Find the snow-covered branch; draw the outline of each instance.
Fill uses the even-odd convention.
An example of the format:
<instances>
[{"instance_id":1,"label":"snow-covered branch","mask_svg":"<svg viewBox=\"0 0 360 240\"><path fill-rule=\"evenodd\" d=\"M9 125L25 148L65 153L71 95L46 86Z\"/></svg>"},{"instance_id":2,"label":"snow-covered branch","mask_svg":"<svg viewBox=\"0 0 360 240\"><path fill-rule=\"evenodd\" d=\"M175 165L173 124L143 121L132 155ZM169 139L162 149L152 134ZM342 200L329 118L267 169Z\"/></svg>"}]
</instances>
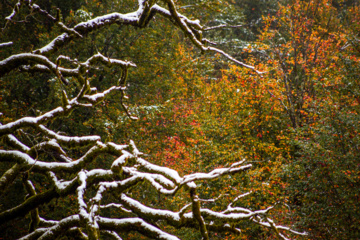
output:
<instances>
[{"instance_id":1,"label":"snow-covered branch","mask_svg":"<svg viewBox=\"0 0 360 240\"><path fill-rule=\"evenodd\" d=\"M253 211L249 209L229 206L222 212L216 211L202 207L196 193L197 185L192 181L200 181L217 178L226 174L231 174L248 169L251 166L235 164L229 168L217 169L209 173L192 174L181 177L177 174L171 179L166 177L175 175L168 173L174 171L161 166L154 172L154 166L142 158L137 157L138 153L133 153L123 150L124 146L112 144L99 144L90 149L86 155L93 155L99 148L103 152L113 152L117 150L120 157L115 159L111 170L96 169L88 171L81 170L78 160L68 163L48 163L37 161L18 151L1 151L1 159L8 159L7 154L26 159L34 172L39 168L51 170L53 169L60 173L60 170L79 171L76 178L68 181L62 180L57 177L55 172L50 172L50 177L59 194L68 194L77 192L80 222L84 221L89 233L96 237L101 226L106 226L106 230L122 229L121 219L110 219L102 221L100 207L109 204L104 197L108 193L117 195L118 203L109 203L114 207L126 210L128 214L136 216L144 221L144 228L135 230L152 237L161 232L167 236L165 232L157 229L156 225L148 227L157 222L165 221L170 225L178 228L190 226L201 229L203 237L208 236L208 231L212 229L219 229L221 225L211 226L211 222L221 222L224 226L223 231L237 232L236 228L229 228L230 224L236 223L243 220L248 219L265 227L288 231L291 230L271 223L267 216L272 207L262 210ZM179 188L185 184L190 183L188 199L191 203L192 209L187 204L179 212L175 212L149 207L128 195L136 185L148 182L160 193L167 195L176 193ZM85 195L90 185L98 190L94 197L86 200ZM116 176L123 178L123 180L113 181ZM266 221L257 219L261 214ZM52 232L53 226L45 232ZM152 166L153 168L146 168L142 166ZM126 159L134 159L127 162ZM37 233L44 231L39 229ZM152 219L149 223L145 221ZM120 167L124 171L119 171ZM86 165L81 164L82 168Z\"/></svg>"}]
</instances>

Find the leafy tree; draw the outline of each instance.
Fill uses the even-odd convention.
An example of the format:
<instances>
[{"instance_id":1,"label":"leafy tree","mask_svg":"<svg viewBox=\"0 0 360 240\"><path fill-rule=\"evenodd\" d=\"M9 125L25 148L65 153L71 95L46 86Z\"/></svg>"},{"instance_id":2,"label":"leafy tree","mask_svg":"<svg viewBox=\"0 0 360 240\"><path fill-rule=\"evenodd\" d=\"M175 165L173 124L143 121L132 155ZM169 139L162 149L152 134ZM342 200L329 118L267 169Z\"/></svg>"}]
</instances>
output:
<instances>
[{"instance_id":1,"label":"leafy tree","mask_svg":"<svg viewBox=\"0 0 360 240\"><path fill-rule=\"evenodd\" d=\"M291 4L281 6L276 16L266 18L269 22L263 33L262 40L259 44L265 47L259 49L268 60L269 73L265 81L273 81L274 86L268 88L280 102L290 127L283 127L288 133L289 138L287 142L291 147L291 151L282 167L282 171L279 175L286 187L284 194L289 198L289 203L301 225L307 229L313 239L354 239L359 238L358 219L358 207L352 203L358 202L358 179L359 169L357 165L358 153L358 141L357 134L359 114L358 109L359 103L356 99L358 95L359 58L358 43L358 33L355 29L359 29L359 7L350 1L325 1L295 1Z\"/></svg>"},{"instance_id":2,"label":"leafy tree","mask_svg":"<svg viewBox=\"0 0 360 240\"><path fill-rule=\"evenodd\" d=\"M111 103L105 100L111 97L130 119L137 119L125 104L126 93L133 94L135 90L127 92L127 78L129 69L137 66L133 62L110 56L120 54L110 47L120 32L105 33L116 25L128 31L129 27L146 28L156 18L167 19L185 35L201 52L215 52L255 73L260 73L254 68L235 59L223 51L208 45L209 41L202 37L201 31L205 29L198 20L191 20L178 12L176 4L172 0L158 1L139 0L136 11L123 14L115 12L93 17L83 4L76 11L66 8L67 18L53 8L54 4L44 9L31 1L19 1L5 20L4 32L14 32L19 19L40 29L42 33L36 33L35 38L39 40L33 47L17 48L2 52L3 58L0 62L1 83L7 87L1 90L8 100L1 103L2 119L0 134L2 143L0 151L1 167L0 187L3 200L9 194L16 197L3 203L0 222L7 230L3 237L29 239L52 239L62 237L86 239L96 239L107 236L120 239L120 235L130 238L139 238L127 232L135 232L154 239L178 239L176 229L193 229L199 238L210 239L209 232L239 234L238 224L245 220L273 230L278 237L286 239L283 231L298 234L303 234L277 224L270 218L269 213L273 206L257 210L238 206L239 199L249 194L243 194L219 204L222 208L215 204L204 207L204 202L217 202L210 199L204 200L199 197L200 183L247 171L252 164L245 164L243 160L207 173L193 173L180 177L177 171L145 161L132 140L129 145L117 144L104 138L103 131L85 120L91 116L106 114L99 105ZM12 233L10 228L12 221L21 218L30 225L28 229ZM9 92L17 87L10 83L18 80L31 86L20 86L28 98L19 98L21 102L16 101L17 91ZM100 10L115 9L113 2L92 1ZM50 23L46 30L36 23L38 15ZM151 192L156 192L165 207L161 208ZM10 49L14 42L0 43L1 48ZM178 148L183 144L174 137L171 142ZM100 50L95 43L87 45L88 41L102 41ZM107 128L109 121L98 118ZM174 206L174 199L182 200ZM80 53L85 48L87 57ZM64 25L64 18L70 22ZM71 22L78 18L79 23ZM103 136L95 135L98 131ZM112 38L107 34L115 34ZM163 124L158 127L167 127Z\"/></svg>"}]
</instances>

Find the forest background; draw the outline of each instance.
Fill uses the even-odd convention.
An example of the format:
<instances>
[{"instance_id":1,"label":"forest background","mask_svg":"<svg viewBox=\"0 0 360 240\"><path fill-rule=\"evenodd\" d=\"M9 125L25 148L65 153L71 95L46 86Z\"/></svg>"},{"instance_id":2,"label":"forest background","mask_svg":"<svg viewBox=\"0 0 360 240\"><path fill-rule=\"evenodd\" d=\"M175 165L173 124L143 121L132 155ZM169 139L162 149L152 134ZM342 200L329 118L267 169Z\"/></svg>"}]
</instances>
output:
<instances>
[{"instance_id":1,"label":"forest background","mask_svg":"<svg viewBox=\"0 0 360 240\"><path fill-rule=\"evenodd\" d=\"M243 158L254 166L239 178L205 182L201 197L214 199L225 190L231 195L252 191L250 195L241 200L242 207L261 209L276 204L276 220L308 233L306 237L298 235L298 239L360 239L360 43L360 6L357 0L261 0L195 1L177 0L178 11L191 18L197 19L210 29L203 32L204 36L217 43L217 47L234 57L254 66L261 74L250 69L234 65L219 54L202 53L187 40L182 32L174 32L174 27L161 18L142 29L135 29L128 26L112 26L95 33L91 33L76 46L68 47L67 52L77 59L82 59L97 52L111 58L130 60L138 66L129 70L126 93L130 97L126 101L129 113L139 119L134 121L123 110L122 104L114 98L106 98L96 109L75 111L57 128L75 135L96 134L106 141L126 143L132 139L150 162L175 169L182 175L197 172L207 172L216 167L225 167ZM48 109L61 98L60 83L50 77L44 85L44 79L23 74L14 78L10 75L0 78L0 122L5 124L24 116L35 116ZM54 27L52 23L29 17L26 22L9 22L1 34L1 42L16 40L12 46L0 48L0 58L4 59L12 54L36 49L58 34L49 30ZM131 0L117 1L98 0L78 1L59 0L45 1L35 1L50 12L57 7L61 9L64 23L70 27L94 17L115 11L128 12L137 8L137 2ZM235 239L275 239L267 229L244 223L241 235ZM0 226L5 239L17 238L19 233L26 231L26 218ZM92 84L100 89L105 88L108 79L117 73L113 68L104 68L101 72L93 71L90 76ZM0 196L1 209L7 209L17 199L23 198L22 193L10 189ZM6 26L5 19L11 12L16 2L4 0L0 2L1 26ZM147 201L152 204L165 204L155 193ZM212 235L212 239L232 239L231 235ZM193 239L191 233L182 232L182 239ZM50 211L55 205L50 205L43 211ZM42 184L46 184L46 179L37 179ZM1 165L3 174L8 165ZM66 200L61 207L66 211Z\"/></svg>"}]
</instances>

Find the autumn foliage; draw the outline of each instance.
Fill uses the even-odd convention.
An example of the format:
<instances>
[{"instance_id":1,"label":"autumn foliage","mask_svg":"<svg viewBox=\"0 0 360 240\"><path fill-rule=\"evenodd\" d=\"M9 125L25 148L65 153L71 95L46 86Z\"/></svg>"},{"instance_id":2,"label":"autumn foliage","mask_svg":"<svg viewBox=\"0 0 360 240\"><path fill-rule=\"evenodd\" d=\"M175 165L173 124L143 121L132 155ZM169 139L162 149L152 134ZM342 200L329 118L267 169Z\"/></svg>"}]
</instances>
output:
<instances>
[{"instance_id":1,"label":"autumn foliage","mask_svg":"<svg viewBox=\"0 0 360 240\"><path fill-rule=\"evenodd\" d=\"M245 68L225 60L221 54L208 53L185 41L187 35L176 32L165 18L158 19L145 28L133 29L127 26L117 27L111 26L98 33L92 33L76 47L65 47L71 56L84 60L85 53L93 54L98 51L107 56L115 56L134 61L139 66L129 70L129 78L125 93L129 98L119 94L105 100L93 111L75 112L61 129L79 134L89 131L100 136L107 142L127 142L134 140L149 162L176 170L181 176L198 172L208 172L214 168L230 167L232 163L245 159L253 167L236 178L228 177L201 182L200 199L211 199L215 201L203 201L202 205L219 211L230 204L233 196L244 195L238 202L238 206L256 209L265 209L272 204L276 210L272 215L274 221L307 232L307 236L291 236L297 239L360 239L360 82L360 7L358 2L349 0L223 1L177 1L179 13L198 18L210 26L221 25L219 29L201 32L204 36L216 39L225 50L257 69ZM44 91L41 78L30 81L25 77L17 79L18 83L1 81L0 97L2 117L1 122L10 122L22 115L46 112L52 103L57 103L61 93L48 94L55 88L60 88L60 83L50 79L48 87ZM103 1L91 0L79 7L75 4L63 9L65 24L72 26L103 13L112 12L119 8L129 12L134 7L132 1ZM146 204L178 212L175 206L187 204L183 191L165 202L156 191L144 187L132 194L141 199L143 192L148 193ZM215 233L210 239L276 239L271 230L241 221L242 234L235 237L228 233ZM120 73L117 69L105 67L90 69L88 78L97 89L109 87L108 79ZM46 30L50 25L37 25L33 33L16 51L31 51L30 41L38 45L59 34L50 35ZM200 234L193 236L191 231L161 226L168 231L187 239L201 239ZM61 206L69 213L74 212L65 206L76 198L71 194ZM139 235L128 233L124 239L141 239ZM100 157L99 161L103 166L111 164L106 157ZM237 21L243 21L243 26L231 26ZM62 122L55 122L54 126L60 128ZM40 106L39 112L33 112L36 106ZM123 109L124 103L128 108L126 114ZM213 42L206 42L206 46L213 46ZM138 118L134 122L129 115ZM78 86L72 83L69 88ZM20 39L17 33L11 33Z\"/></svg>"}]
</instances>

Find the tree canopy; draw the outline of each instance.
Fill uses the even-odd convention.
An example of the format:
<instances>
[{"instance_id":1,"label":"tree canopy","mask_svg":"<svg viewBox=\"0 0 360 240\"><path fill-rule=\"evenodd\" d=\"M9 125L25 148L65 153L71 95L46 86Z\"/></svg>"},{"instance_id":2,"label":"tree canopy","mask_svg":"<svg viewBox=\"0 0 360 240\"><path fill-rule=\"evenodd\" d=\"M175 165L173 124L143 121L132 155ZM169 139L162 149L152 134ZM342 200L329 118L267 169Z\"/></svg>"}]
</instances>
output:
<instances>
[{"instance_id":1,"label":"tree canopy","mask_svg":"<svg viewBox=\"0 0 360 240\"><path fill-rule=\"evenodd\" d=\"M128 0L116 1L98 0L76 1L10 0L0 2L0 238L9 239L287 239L356 239L360 237L359 192L360 186L360 125L360 82L360 9L357 1L321 0L247 1Z\"/></svg>"}]
</instances>

